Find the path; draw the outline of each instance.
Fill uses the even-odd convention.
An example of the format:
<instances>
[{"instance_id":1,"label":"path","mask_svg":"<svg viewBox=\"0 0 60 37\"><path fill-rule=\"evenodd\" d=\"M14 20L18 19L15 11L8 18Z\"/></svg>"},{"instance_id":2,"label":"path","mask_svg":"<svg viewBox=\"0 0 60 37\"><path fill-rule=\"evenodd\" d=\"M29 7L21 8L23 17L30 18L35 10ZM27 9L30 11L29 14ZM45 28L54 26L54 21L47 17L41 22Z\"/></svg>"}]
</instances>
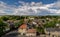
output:
<instances>
[{"instance_id":1,"label":"path","mask_svg":"<svg viewBox=\"0 0 60 37\"><path fill-rule=\"evenodd\" d=\"M8 33L1 37L19 37L20 34L16 31L18 30L13 30L15 31L12 31Z\"/></svg>"}]
</instances>

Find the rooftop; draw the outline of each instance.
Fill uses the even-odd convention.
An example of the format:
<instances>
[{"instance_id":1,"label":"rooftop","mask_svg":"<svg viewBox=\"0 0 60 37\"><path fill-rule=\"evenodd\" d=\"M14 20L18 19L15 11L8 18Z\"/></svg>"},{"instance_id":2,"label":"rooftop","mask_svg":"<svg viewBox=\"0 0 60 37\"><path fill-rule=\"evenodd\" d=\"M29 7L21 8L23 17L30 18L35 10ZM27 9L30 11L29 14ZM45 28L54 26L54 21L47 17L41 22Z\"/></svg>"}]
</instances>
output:
<instances>
[{"instance_id":1,"label":"rooftop","mask_svg":"<svg viewBox=\"0 0 60 37\"><path fill-rule=\"evenodd\" d=\"M28 28L27 33L35 33L37 31L34 29L29 29Z\"/></svg>"},{"instance_id":2,"label":"rooftop","mask_svg":"<svg viewBox=\"0 0 60 37\"><path fill-rule=\"evenodd\" d=\"M18 28L25 29L27 28L27 25L26 24L23 24Z\"/></svg>"}]
</instances>

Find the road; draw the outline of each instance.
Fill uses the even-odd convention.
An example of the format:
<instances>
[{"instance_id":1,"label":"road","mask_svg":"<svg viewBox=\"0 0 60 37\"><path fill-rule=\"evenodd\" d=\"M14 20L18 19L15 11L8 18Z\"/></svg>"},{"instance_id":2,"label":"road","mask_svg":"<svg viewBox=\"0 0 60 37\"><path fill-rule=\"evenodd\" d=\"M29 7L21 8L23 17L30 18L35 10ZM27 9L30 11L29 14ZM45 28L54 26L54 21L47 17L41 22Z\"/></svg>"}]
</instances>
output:
<instances>
[{"instance_id":1,"label":"road","mask_svg":"<svg viewBox=\"0 0 60 37\"><path fill-rule=\"evenodd\" d=\"M17 30L14 30L8 33L1 37L21 37L18 35L20 35Z\"/></svg>"},{"instance_id":2,"label":"road","mask_svg":"<svg viewBox=\"0 0 60 37\"><path fill-rule=\"evenodd\" d=\"M1 37L26 37L28 36L23 36L19 34L17 30L13 30L15 31L12 31L8 33Z\"/></svg>"}]
</instances>

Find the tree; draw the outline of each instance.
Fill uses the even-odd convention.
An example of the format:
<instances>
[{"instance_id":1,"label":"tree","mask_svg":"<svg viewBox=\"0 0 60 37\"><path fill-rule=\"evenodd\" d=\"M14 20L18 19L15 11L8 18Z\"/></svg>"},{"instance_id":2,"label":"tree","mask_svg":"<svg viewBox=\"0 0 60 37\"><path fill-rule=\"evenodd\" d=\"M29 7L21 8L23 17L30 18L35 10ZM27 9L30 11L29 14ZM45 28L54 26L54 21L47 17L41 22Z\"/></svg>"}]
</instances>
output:
<instances>
[{"instance_id":1,"label":"tree","mask_svg":"<svg viewBox=\"0 0 60 37\"><path fill-rule=\"evenodd\" d=\"M1 19L5 21L6 21L10 18L6 16L2 16Z\"/></svg>"},{"instance_id":2,"label":"tree","mask_svg":"<svg viewBox=\"0 0 60 37\"><path fill-rule=\"evenodd\" d=\"M56 21L51 21L49 22L48 22L43 26L47 28L49 27L53 27L52 28L56 26L55 23L56 25Z\"/></svg>"},{"instance_id":3,"label":"tree","mask_svg":"<svg viewBox=\"0 0 60 37\"><path fill-rule=\"evenodd\" d=\"M1 18L0 19L0 36L4 34L4 31L2 31L6 29L4 28L8 25L7 24L3 22Z\"/></svg>"},{"instance_id":4,"label":"tree","mask_svg":"<svg viewBox=\"0 0 60 37\"><path fill-rule=\"evenodd\" d=\"M18 21L20 22L15 22L14 24L17 29L23 22L23 19L22 19L20 20Z\"/></svg>"}]
</instances>

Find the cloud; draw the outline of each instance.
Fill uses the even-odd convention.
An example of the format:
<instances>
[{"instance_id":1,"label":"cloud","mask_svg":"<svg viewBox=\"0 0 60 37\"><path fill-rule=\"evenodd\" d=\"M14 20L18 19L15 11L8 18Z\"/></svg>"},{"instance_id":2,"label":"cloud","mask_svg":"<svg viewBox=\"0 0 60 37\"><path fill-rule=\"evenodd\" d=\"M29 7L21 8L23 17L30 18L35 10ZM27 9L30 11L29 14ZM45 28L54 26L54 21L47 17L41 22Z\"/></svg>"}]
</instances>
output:
<instances>
[{"instance_id":1,"label":"cloud","mask_svg":"<svg viewBox=\"0 0 60 37\"><path fill-rule=\"evenodd\" d=\"M44 5L40 2L37 3L35 2L28 3L19 1L21 2L18 3L22 4L22 6L20 5L16 10L14 14L20 15L18 14L23 15L38 15L41 11L42 13L41 8L42 10L46 9L47 11L48 8L43 6L46 6Z\"/></svg>"},{"instance_id":2,"label":"cloud","mask_svg":"<svg viewBox=\"0 0 60 37\"><path fill-rule=\"evenodd\" d=\"M55 7L53 8L57 8L60 9L60 1L56 2L53 6Z\"/></svg>"},{"instance_id":3,"label":"cloud","mask_svg":"<svg viewBox=\"0 0 60 37\"><path fill-rule=\"evenodd\" d=\"M29 3L23 2L20 1L19 3L23 5L22 6L20 5L16 10L14 14L21 15L44 15L49 14L53 14L53 11L56 11L54 9L50 9L50 6L51 8L54 4L55 3L51 4L47 4L47 5L40 3L42 2L36 2L38 3L34 2Z\"/></svg>"},{"instance_id":4,"label":"cloud","mask_svg":"<svg viewBox=\"0 0 60 37\"><path fill-rule=\"evenodd\" d=\"M14 11L15 7L12 7L8 5L8 4L1 1L0 2L0 16L1 14L4 15L9 15L11 12L11 15Z\"/></svg>"},{"instance_id":5,"label":"cloud","mask_svg":"<svg viewBox=\"0 0 60 37\"><path fill-rule=\"evenodd\" d=\"M20 1L19 2L20 5L18 6L14 6L16 5L12 6L7 4L1 1L0 2L0 14L3 13L3 14L12 15L59 15L60 13L60 4L59 6L60 1L58 1L54 3L48 4L44 4L41 2L30 2L32 3Z\"/></svg>"}]
</instances>

